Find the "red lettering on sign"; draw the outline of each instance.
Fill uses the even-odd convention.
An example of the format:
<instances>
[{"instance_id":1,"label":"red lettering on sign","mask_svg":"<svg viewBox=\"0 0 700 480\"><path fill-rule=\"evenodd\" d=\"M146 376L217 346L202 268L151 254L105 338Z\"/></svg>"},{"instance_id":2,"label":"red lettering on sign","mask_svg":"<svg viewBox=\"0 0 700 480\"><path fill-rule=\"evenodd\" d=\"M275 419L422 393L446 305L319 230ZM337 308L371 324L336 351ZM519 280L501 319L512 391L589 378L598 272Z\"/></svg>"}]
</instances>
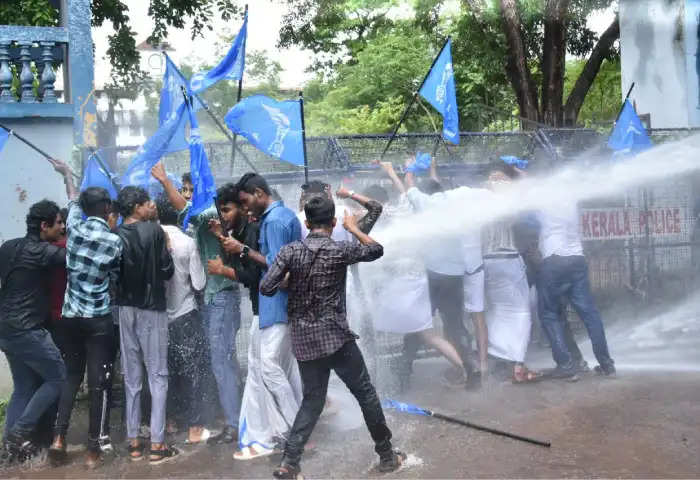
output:
<instances>
[{"instance_id":1,"label":"red lettering on sign","mask_svg":"<svg viewBox=\"0 0 700 480\"><path fill-rule=\"evenodd\" d=\"M599 218L600 226L600 232L602 237L604 237L608 236L607 225L607 216L606 212L600 212Z\"/></svg>"},{"instance_id":2,"label":"red lettering on sign","mask_svg":"<svg viewBox=\"0 0 700 480\"><path fill-rule=\"evenodd\" d=\"M591 230L594 237L599 237L600 235L598 219L598 212L592 212L591 219Z\"/></svg>"},{"instance_id":3,"label":"red lettering on sign","mask_svg":"<svg viewBox=\"0 0 700 480\"><path fill-rule=\"evenodd\" d=\"M583 234L584 238L590 238L591 236L591 232L589 220L590 215L588 212L584 212L581 217L582 229Z\"/></svg>"}]
</instances>

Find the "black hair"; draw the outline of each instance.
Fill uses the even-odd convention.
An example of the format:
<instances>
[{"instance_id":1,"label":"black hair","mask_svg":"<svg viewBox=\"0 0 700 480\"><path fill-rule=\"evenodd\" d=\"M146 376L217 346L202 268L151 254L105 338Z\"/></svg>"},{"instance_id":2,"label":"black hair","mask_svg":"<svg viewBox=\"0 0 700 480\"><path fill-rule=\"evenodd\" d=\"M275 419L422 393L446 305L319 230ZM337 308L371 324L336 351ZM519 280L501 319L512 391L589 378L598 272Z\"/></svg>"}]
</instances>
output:
<instances>
[{"instance_id":1,"label":"black hair","mask_svg":"<svg viewBox=\"0 0 700 480\"><path fill-rule=\"evenodd\" d=\"M304 209L306 218L312 228L324 227L328 227L332 226L332 221L335 216L335 206L333 201L325 196L318 195L312 198L305 204Z\"/></svg>"},{"instance_id":2,"label":"black hair","mask_svg":"<svg viewBox=\"0 0 700 480\"><path fill-rule=\"evenodd\" d=\"M27 215L26 218L27 233L34 234L39 234L41 231L41 223L46 222L48 226L52 227L54 224L60 212L60 209L56 203L47 199L45 199L32 205L31 206Z\"/></svg>"},{"instance_id":3,"label":"black hair","mask_svg":"<svg viewBox=\"0 0 700 480\"><path fill-rule=\"evenodd\" d=\"M223 185L217 189L217 195L216 199L217 205L221 206L227 203L233 203L238 206L242 206L239 198L239 190L234 184L230 182Z\"/></svg>"},{"instance_id":4,"label":"black hair","mask_svg":"<svg viewBox=\"0 0 700 480\"><path fill-rule=\"evenodd\" d=\"M86 216L95 216L100 217L107 212L106 206L111 206L112 201L107 190L101 187L89 187L80 194L79 201L80 206Z\"/></svg>"},{"instance_id":5,"label":"black hair","mask_svg":"<svg viewBox=\"0 0 700 480\"><path fill-rule=\"evenodd\" d=\"M422 192L426 194L431 195L435 193L443 191L443 187L439 182L434 179L430 178L424 178L419 180L418 185L418 189Z\"/></svg>"},{"instance_id":6,"label":"black hair","mask_svg":"<svg viewBox=\"0 0 700 480\"><path fill-rule=\"evenodd\" d=\"M181 178L181 182L184 184L186 183L193 184L190 171L183 174Z\"/></svg>"},{"instance_id":7,"label":"black hair","mask_svg":"<svg viewBox=\"0 0 700 480\"><path fill-rule=\"evenodd\" d=\"M68 208L61 208L60 211L61 218L62 218L64 222L66 222L68 217L68 212L69 212Z\"/></svg>"},{"instance_id":8,"label":"black hair","mask_svg":"<svg viewBox=\"0 0 700 480\"><path fill-rule=\"evenodd\" d=\"M150 199L148 192L143 188L135 186L126 186L120 190L117 200L118 208L121 215L125 218L131 215L136 207L149 201Z\"/></svg>"},{"instance_id":9,"label":"black hair","mask_svg":"<svg viewBox=\"0 0 700 480\"><path fill-rule=\"evenodd\" d=\"M239 191L242 191L252 195L257 188L261 189L265 194L270 195L272 194L269 186L265 179L260 175L252 172L248 172L242 176L236 185Z\"/></svg>"},{"instance_id":10,"label":"black hair","mask_svg":"<svg viewBox=\"0 0 700 480\"><path fill-rule=\"evenodd\" d=\"M158 198L156 202L159 220L162 225L172 225L177 226L179 214L166 195L162 193Z\"/></svg>"},{"instance_id":11,"label":"black hair","mask_svg":"<svg viewBox=\"0 0 700 480\"><path fill-rule=\"evenodd\" d=\"M390 199L387 190L378 184L374 184L369 186L363 191L363 195L370 198L382 204L388 203Z\"/></svg>"},{"instance_id":12,"label":"black hair","mask_svg":"<svg viewBox=\"0 0 700 480\"><path fill-rule=\"evenodd\" d=\"M322 193L327 194L330 190L330 184L326 183L319 180L312 180L307 183L302 184L301 187L302 191L307 194L318 193Z\"/></svg>"},{"instance_id":13,"label":"black hair","mask_svg":"<svg viewBox=\"0 0 700 480\"><path fill-rule=\"evenodd\" d=\"M511 179L516 179L520 178L521 174L517 171L514 165L508 164L504 162L499 160L494 164L489 167L489 172L501 172L507 176Z\"/></svg>"}]
</instances>

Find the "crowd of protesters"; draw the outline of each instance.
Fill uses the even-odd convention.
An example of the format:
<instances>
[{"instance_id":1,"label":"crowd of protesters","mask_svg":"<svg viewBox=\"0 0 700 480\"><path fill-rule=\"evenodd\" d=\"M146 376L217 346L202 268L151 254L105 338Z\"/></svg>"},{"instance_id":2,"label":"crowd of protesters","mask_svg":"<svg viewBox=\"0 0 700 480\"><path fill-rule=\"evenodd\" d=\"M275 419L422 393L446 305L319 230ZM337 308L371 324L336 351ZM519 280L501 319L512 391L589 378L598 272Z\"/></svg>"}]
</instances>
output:
<instances>
[{"instance_id":1,"label":"crowd of protesters","mask_svg":"<svg viewBox=\"0 0 700 480\"><path fill-rule=\"evenodd\" d=\"M384 248L369 235L377 222L387 229L401 217L442 207L452 194L443 188L433 163L428 178L417 178L411 164L402 179L389 162L380 164L398 194L393 196L376 184L360 194L341 187L335 198L358 204L352 213L337 212L330 185L316 180L303 185L297 213L286 207L260 174L249 173L218 188L214 206L196 215L189 215L193 184L187 175L178 190L159 163L151 170L164 194L153 200L142 187L123 187L114 202L104 188L93 187L77 192L69 166L53 159L55 169L63 175L70 204L65 211L47 199L30 206L25 237L6 241L0 248L0 348L8 359L14 383L3 438L3 455L6 462L21 462L47 447L52 464L66 463L66 439L75 399L86 373L89 404L86 465L94 469L111 446L110 421L116 358L122 361L128 458L158 464L178 457L179 451L166 438L180 426L186 428L185 444L235 443L233 459L244 461L282 452L282 462L274 472L275 478L298 478L302 452L326 404L330 371L334 370L359 403L379 459L379 472L397 470L406 456L394 448L382 408L346 312L346 281L348 267L380 259ZM593 301L578 228L576 204L514 215L461 235L435 233L420 259L394 255L382 264L392 280L372 287L374 330L404 334L402 364L398 374L405 389L421 344L435 349L452 364L443 378L448 384L477 390L486 376L506 378L519 385L551 378L574 379L587 368L564 315L568 301L586 325L598 363L597 374L615 375L600 315ZM530 370L524 363L534 316L538 316L557 366L547 373ZM487 202L526 173L506 162L494 166L484 187L469 189L475 200ZM237 359L236 338L241 325L241 296L247 288L252 311L245 382ZM203 404L217 398L223 422L219 428ZM439 311L444 338L432 325ZM148 429L142 425L143 410L150 408ZM471 316L475 341L464 323Z\"/></svg>"}]
</instances>

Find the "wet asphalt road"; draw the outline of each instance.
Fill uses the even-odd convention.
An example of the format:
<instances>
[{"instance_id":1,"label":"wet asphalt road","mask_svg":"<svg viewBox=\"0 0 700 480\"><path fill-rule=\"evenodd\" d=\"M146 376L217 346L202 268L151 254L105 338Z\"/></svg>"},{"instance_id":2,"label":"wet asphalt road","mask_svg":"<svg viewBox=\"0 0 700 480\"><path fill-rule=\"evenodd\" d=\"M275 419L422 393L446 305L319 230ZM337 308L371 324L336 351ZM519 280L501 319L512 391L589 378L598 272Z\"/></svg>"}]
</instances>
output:
<instances>
[{"instance_id":1,"label":"wet asphalt road","mask_svg":"<svg viewBox=\"0 0 700 480\"><path fill-rule=\"evenodd\" d=\"M700 373L621 371L616 379L604 379L589 374L575 384L561 381L522 386L493 381L476 394L444 387L438 378L446 365L445 361L433 359L417 362L411 390L395 398L474 422L553 442L552 448L547 449L449 424L437 419L387 412L389 424L393 431L396 445L410 454L408 466L385 478L513 478L613 477L628 478L650 477L681 478L700 478ZM0 472L0 477L13 478L271 478L271 472L279 458L271 457L249 462L233 461L231 446L182 448L182 455L170 463L152 467L146 462L127 461L124 443L118 444L117 456L107 458L103 466L94 472L83 469L80 443L84 440L83 426L75 425L69 437L71 449L69 466L53 469L41 464ZM361 478L379 476L371 470L377 461L359 411L348 396L334 390L335 413L323 417L312 438L314 449L306 455L302 467L306 478ZM121 412L114 412L116 424Z\"/></svg>"}]
</instances>

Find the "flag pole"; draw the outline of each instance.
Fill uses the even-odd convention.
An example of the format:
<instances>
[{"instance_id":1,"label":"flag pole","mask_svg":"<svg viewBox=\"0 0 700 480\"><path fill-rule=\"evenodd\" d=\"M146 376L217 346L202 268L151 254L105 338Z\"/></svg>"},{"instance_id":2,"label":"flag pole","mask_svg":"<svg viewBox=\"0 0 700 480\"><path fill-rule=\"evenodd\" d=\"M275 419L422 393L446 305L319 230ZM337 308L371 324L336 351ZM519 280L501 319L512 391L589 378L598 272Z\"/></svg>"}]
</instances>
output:
<instances>
[{"instance_id":1,"label":"flag pole","mask_svg":"<svg viewBox=\"0 0 700 480\"><path fill-rule=\"evenodd\" d=\"M308 183L309 180L308 175L308 165L306 145L305 125L304 110L304 106L303 93L301 90L299 93L299 99L301 118L301 127L303 151L304 161L304 173L305 183Z\"/></svg>"},{"instance_id":2,"label":"flag pole","mask_svg":"<svg viewBox=\"0 0 700 480\"><path fill-rule=\"evenodd\" d=\"M386 153L393 142L400 127L405 120L410 110L415 102L420 91L427 79L440 56L450 40L451 37L448 36L440 50L434 59L431 65L423 79L418 89L414 93L409 104L403 113L391 136L380 157L380 161L383 160Z\"/></svg>"},{"instance_id":3,"label":"flag pole","mask_svg":"<svg viewBox=\"0 0 700 480\"><path fill-rule=\"evenodd\" d=\"M218 128L222 131L229 141L233 141L233 137L228 131L225 127L210 109L208 105L197 93L193 93L193 95L200 103L204 109L211 118L215 123ZM243 155L244 159L254 172L258 173L257 169L254 166L250 161L244 153ZM184 80L184 76L175 65L175 63L170 60L177 71L182 77ZM166 57L170 58L165 51L163 53Z\"/></svg>"},{"instance_id":4,"label":"flag pole","mask_svg":"<svg viewBox=\"0 0 700 480\"><path fill-rule=\"evenodd\" d=\"M233 134L232 145L231 170L231 174L233 177L236 156L237 134L235 133ZM236 103L240 103L242 96L243 79L244 73L244 68L241 72L241 76L238 82L237 98ZM244 56L246 50L247 32L243 40L243 49L242 49ZM248 4L245 4L244 19L247 19L248 11Z\"/></svg>"},{"instance_id":5,"label":"flag pole","mask_svg":"<svg viewBox=\"0 0 700 480\"><path fill-rule=\"evenodd\" d=\"M24 143L44 157L46 159L53 165L53 157L22 136L12 129L0 124L0 127L8 132L10 136L13 136ZM73 171L73 176L80 181L80 177Z\"/></svg>"},{"instance_id":6,"label":"flag pole","mask_svg":"<svg viewBox=\"0 0 700 480\"><path fill-rule=\"evenodd\" d=\"M616 119L612 127L610 135L614 130L615 126L619 120L620 117L624 109L625 104L629 98L636 84L637 83L633 82L632 83L623 101L618 113L616 117Z\"/></svg>"},{"instance_id":7,"label":"flag pole","mask_svg":"<svg viewBox=\"0 0 700 480\"><path fill-rule=\"evenodd\" d=\"M99 165L103 170L106 176L109 178L110 182L118 193L120 189L114 180L113 176L111 173L111 171L104 162L95 148L90 147L91 152L94 157Z\"/></svg>"}]
</instances>

